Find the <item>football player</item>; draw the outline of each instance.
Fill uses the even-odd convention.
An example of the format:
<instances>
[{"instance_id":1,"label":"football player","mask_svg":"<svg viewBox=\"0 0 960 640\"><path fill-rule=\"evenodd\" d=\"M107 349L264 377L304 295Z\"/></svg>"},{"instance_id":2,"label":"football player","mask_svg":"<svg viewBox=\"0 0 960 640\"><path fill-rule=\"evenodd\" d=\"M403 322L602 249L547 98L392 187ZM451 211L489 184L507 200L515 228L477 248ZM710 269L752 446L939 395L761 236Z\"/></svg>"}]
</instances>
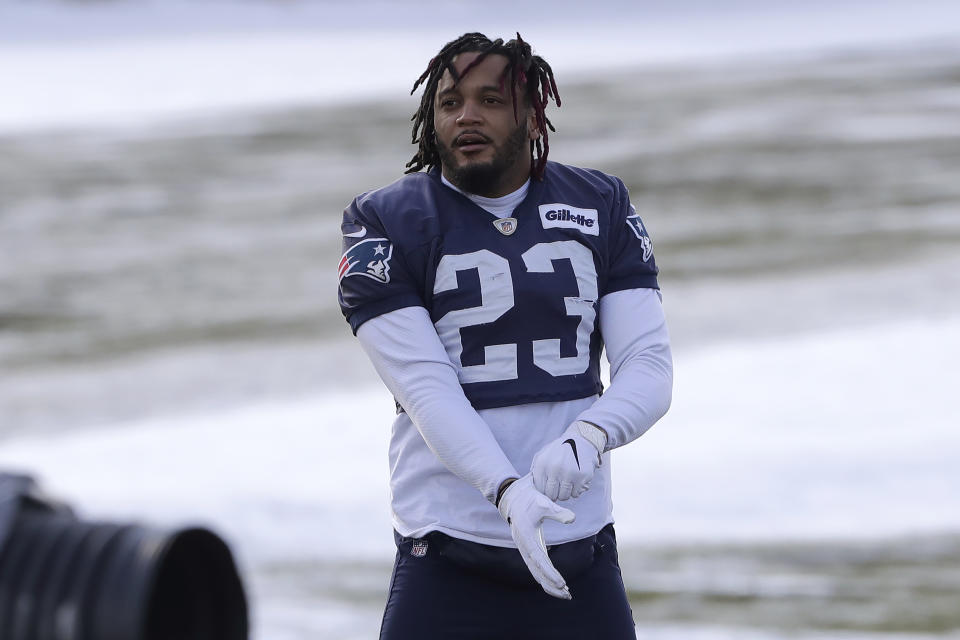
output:
<instances>
[{"instance_id":1,"label":"football player","mask_svg":"<svg viewBox=\"0 0 960 640\"><path fill-rule=\"evenodd\" d=\"M650 238L620 179L600 172L547 161L550 123L544 112L549 100L561 104L551 67L519 36L507 42L471 32L445 45L413 87L425 86L414 120L413 141L418 147L405 176L390 185L358 196L343 213L339 299L344 315L398 405L389 448L393 523L398 548L380 638L635 638L635 628L618 565L612 512L610 451L641 437L667 410L671 401L672 361ZM601 397L600 353L605 346L612 382Z\"/></svg>"}]
</instances>

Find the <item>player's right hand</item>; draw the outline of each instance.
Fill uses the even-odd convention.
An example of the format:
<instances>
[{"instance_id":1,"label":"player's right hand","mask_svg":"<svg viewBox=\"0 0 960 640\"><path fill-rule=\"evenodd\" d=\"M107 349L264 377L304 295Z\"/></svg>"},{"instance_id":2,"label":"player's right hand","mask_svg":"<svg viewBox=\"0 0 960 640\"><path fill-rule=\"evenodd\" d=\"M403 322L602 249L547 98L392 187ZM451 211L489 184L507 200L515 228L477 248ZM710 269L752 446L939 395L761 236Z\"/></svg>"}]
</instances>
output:
<instances>
[{"instance_id":1,"label":"player's right hand","mask_svg":"<svg viewBox=\"0 0 960 640\"><path fill-rule=\"evenodd\" d=\"M544 446L534 457L531 464L531 473L535 487L553 501L562 501L578 497L588 490L596 470L602 463L602 453L607 441L607 435L602 429L591 423L578 420L571 424L560 437Z\"/></svg>"},{"instance_id":2,"label":"player's right hand","mask_svg":"<svg viewBox=\"0 0 960 640\"><path fill-rule=\"evenodd\" d=\"M575 514L570 510L559 506L535 488L531 475L529 474L512 483L504 492L499 502L498 509L510 527L511 534L528 569L547 594L562 599L568 600L572 598L564 578L554 566L548 556L541 529L543 522L547 517L567 525L575 520Z\"/></svg>"}]
</instances>

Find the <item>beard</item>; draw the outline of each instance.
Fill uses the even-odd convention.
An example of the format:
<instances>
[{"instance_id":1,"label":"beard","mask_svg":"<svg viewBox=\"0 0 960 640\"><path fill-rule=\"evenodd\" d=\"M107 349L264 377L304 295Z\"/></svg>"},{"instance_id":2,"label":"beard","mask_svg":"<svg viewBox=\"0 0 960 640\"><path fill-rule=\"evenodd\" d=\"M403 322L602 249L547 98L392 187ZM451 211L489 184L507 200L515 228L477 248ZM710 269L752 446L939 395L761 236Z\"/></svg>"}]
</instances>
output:
<instances>
[{"instance_id":1,"label":"beard","mask_svg":"<svg viewBox=\"0 0 960 640\"><path fill-rule=\"evenodd\" d=\"M493 157L487 162L462 165L458 164L452 149L437 139L437 147L442 166L449 174L449 179L455 186L468 193L479 195L495 192L504 178L507 170L515 164L528 145L528 139L526 122L522 122L507 138L501 146L495 146Z\"/></svg>"}]
</instances>

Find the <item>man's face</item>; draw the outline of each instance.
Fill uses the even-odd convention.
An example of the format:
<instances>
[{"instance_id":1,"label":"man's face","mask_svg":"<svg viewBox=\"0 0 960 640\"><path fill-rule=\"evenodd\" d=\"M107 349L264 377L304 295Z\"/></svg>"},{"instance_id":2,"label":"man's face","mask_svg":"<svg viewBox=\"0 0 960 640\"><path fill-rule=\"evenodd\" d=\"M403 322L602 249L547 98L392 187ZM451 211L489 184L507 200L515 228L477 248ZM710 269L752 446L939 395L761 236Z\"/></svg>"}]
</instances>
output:
<instances>
[{"instance_id":1,"label":"man's face","mask_svg":"<svg viewBox=\"0 0 960 640\"><path fill-rule=\"evenodd\" d=\"M518 112L515 118L509 81L501 89L501 78L508 61L503 55L489 55L455 85L449 72L445 72L438 85L434 110L434 124L443 175L453 184L467 192L489 197L498 197L519 189L530 175L529 142L539 137L532 109L518 95ZM454 58L454 66L460 74L479 54L463 53Z\"/></svg>"}]
</instances>

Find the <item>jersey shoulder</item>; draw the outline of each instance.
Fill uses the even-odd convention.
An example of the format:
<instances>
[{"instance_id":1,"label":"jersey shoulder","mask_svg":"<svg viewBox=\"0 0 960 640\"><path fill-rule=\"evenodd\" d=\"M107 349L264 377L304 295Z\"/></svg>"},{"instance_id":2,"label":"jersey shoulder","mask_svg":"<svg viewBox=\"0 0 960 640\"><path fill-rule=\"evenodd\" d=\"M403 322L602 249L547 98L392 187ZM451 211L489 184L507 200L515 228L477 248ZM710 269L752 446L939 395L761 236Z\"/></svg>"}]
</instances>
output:
<instances>
[{"instance_id":1,"label":"jersey shoulder","mask_svg":"<svg viewBox=\"0 0 960 640\"><path fill-rule=\"evenodd\" d=\"M356 197L356 202L364 207L391 207L415 202L425 196L436 187L437 181L426 172L417 172L404 175L388 185L364 193Z\"/></svg>"},{"instance_id":2,"label":"jersey shoulder","mask_svg":"<svg viewBox=\"0 0 960 640\"><path fill-rule=\"evenodd\" d=\"M407 243L436 235L438 224L438 211L442 210L437 204L442 195L440 181L426 173L419 172L406 175L386 186L359 195L344 212L344 226L357 225L372 227L396 242Z\"/></svg>"},{"instance_id":3,"label":"jersey shoulder","mask_svg":"<svg viewBox=\"0 0 960 640\"><path fill-rule=\"evenodd\" d=\"M623 218L630 205L628 192L622 180L617 177L595 169L572 166L550 161L547 165L546 179L549 185L544 197L555 198L573 205L572 199L583 204L575 205L597 209L601 217L611 221L616 219Z\"/></svg>"},{"instance_id":4,"label":"jersey shoulder","mask_svg":"<svg viewBox=\"0 0 960 640\"><path fill-rule=\"evenodd\" d=\"M617 177L596 169L573 166L550 161L547 165L547 177L557 187L588 192L609 200L617 200L623 198L626 194L626 188L622 180Z\"/></svg>"}]
</instances>

